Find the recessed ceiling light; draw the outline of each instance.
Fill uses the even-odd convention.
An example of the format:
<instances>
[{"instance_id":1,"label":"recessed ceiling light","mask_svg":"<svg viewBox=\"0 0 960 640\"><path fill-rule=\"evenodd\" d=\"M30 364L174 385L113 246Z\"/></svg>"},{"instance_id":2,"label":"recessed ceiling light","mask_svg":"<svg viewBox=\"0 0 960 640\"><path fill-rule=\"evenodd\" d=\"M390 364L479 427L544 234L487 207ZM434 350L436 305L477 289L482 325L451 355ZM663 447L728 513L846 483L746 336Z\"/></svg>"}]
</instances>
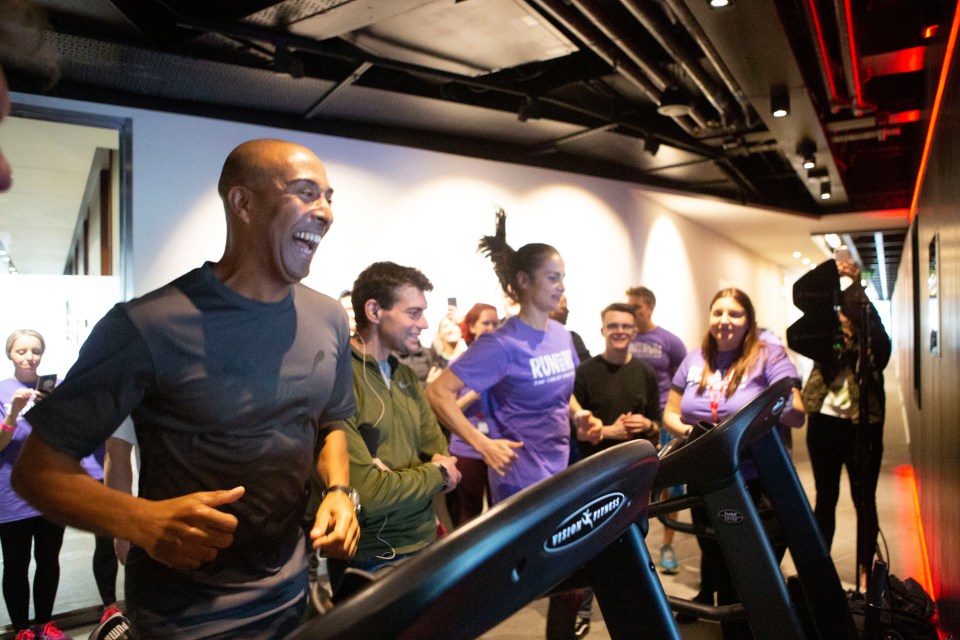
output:
<instances>
[{"instance_id":1,"label":"recessed ceiling light","mask_svg":"<svg viewBox=\"0 0 960 640\"><path fill-rule=\"evenodd\" d=\"M802 254L801 253L800 251L794 251L792 255L793 255L794 258L800 258Z\"/></svg>"}]
</instances>

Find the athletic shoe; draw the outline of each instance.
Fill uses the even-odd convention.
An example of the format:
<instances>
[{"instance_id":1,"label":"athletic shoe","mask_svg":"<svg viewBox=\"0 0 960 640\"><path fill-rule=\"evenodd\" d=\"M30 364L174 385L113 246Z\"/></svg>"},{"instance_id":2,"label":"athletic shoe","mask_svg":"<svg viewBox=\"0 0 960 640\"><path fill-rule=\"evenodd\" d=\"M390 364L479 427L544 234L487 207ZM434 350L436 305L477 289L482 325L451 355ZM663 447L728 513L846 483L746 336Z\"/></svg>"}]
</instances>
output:
<instances>
[{"instance_id":1,"label":"athletic shoe","mask_svg":"<svg viewBox=\"0 0 960 640\"><path fill-rule=\"evenodd\" d=\"M43 626L38 637L44 640L70 640L68 636L57 627L51 620Z\"/></svg>"},{"instance_id":2,"label":"athletic shoe","mask_svg":"<svg viewBox=\"0 0 960 640\"><path fill-rule=\"evenodd\" d=\"M36 636L34 632L31 628L21 630L15 637L15 640L36 640Z\"/></svg>"},{"instance_id":3,"label":"athletic shoe","mask_svg":"<svg viewBox=\"0 0 960 640\"><path fill-rule=\"evenodd\" d=\"M590 619L577 616L574 628L574 637L579 639L588 636L590 629Z\"/></svg>"},{"instance_id":4,"label":"athletic shoe","mask_svg":"<svg viewBox=\"0 0 960 640\"><path fill-rule=\"evenodd\" d=\"M679 567L675 552L671 544L663 544L660 551L660 564L662 573L668 575L675 575L679 573Z\"/></svg>"},{"instance_id":5,"label":"athletic shoe","mask_svg":"<svg viewBox=\"0 0 960 640\"><path fill-rule=\"evenodd\" d=\"M130 621L123 614L121 610L117 608L108 608L104 613L98 626L88 635L88 640L128 640L132 637Z\"/></svg>"}]
</instances>

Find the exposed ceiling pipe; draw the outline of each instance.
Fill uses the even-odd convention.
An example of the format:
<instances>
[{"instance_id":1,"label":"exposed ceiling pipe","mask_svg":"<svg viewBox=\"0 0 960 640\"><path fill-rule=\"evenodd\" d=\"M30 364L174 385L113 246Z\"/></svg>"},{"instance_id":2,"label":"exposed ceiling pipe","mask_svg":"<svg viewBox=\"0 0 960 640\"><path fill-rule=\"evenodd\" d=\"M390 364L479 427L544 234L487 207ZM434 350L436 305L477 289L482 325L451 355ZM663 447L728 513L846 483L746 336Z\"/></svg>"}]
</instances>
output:
<instances>
[{"instance_id":1,"label":"exposed ceiling pipe","mask_svg":"<svg viewBox=\"0 0 960 640\"><path fill-rule=\"evenodd\" d=\"M828 93L830 113L837 113L842 109L850 106L850 100L840 95L837 88L836 78L834 76L825 40L823 26L819 16L815 0L801 1L807 21L813 27L816 48L819 53L815 58L821 78Z\"/></svg>"},{"instance_id":2,"label":"exposed ceiling pipe","mask_svg":"<svg viewBox=\"0 0 960 640\"><path fill-rule=\"evenodd\" d=\"M858 116L870 111L875 111L876 107L867 103L863 97L859 71L859 57L857 51L850 0L833 0L837 23L837 27L840 44L840 53L848 95L852 97L852 103L851 108L854 115Z\"/></svg>"},{"instance_id":3,"label":"exposed ceiling pipe","mask_svg":"<svg viewBox=\"0 0 960 640\"><path fill-rule=\"evenodd\" d=\"M662 91L647 78L639 67L626 57L620 48L609 42L608 38L598 27L563 0L528 0L565 27L602 59L612 66L618 73L638 87L653 102L659 105L661 101ZM695 127L690 124L687 118L677 117L673 121L692 137L695 133Z\"/></svg>"},{"instance_id":4,"label":"exposed ceiling pipe","mask_svg":"<svg viewBox=\"0 0 960 640\"><path fill-rule=\"evenodd\" d=\"M830 136L831 143L840 143L865 140L876 140L882 142L892 136L896 136L901 134L901 127L882 127L877 129L839 134Z\"/></svg>"},{"instance_id":5,"label":"exposed ceiling pipe","mask_svg":"<svg viewBox=\"0 0 960 640\"><path fill-rule=\"evenodd\" d=\"M730 103L722 88L708 75L694 55L669 36L672 27L661 13L651 9L650 5L644 4L635 0L620 0L620 4L626 8L661 46L680 66L720 115L722 123L726 125L731 112Z\"/></svg>"},{"instance_id":6,"label":"exposed ceiling pipe","mask_svg":"<svg viewBox=\"0 0 960 640\"><path fill-rule=\"evenodd\" d=\"M742 112L744 121L748 127L753 125L752 114L752 108L746 95L721 58L719 54L685 4L679 0L660 0L671 12L693 39L716 71L718 75L739 105Z\"/></svg>"},{"instance_id":7,"label":"exposed ceiling pipe","mask_svg":"<svg viewBox=\"0 0 960 640\"><path fill-rule=\"evenodd\" d=\"M635 37L635 32L627 25L613 22L596 3L579 0L568 0L569 4L577 9L646 74L657 87L658 91L662 92L673 83L672 79L658 68L656 64L648 59L628 43L629 38Z\"/></svg>"}]
</instances>

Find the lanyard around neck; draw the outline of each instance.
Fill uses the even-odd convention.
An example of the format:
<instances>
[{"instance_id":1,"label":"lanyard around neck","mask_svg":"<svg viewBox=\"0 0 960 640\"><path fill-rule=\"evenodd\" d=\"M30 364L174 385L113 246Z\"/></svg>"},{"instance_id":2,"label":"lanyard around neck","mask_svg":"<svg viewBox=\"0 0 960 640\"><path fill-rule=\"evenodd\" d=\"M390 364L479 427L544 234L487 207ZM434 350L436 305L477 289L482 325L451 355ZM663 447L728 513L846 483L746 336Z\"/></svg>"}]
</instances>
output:
<instances>
[{"instance_id":1,"label":"lanyard around neck","mask_svg":"<svg viewBox=\"0 0 960 640\"><path fill-rule=\"evenodd\" d=\"M723 396L729 385L732 378L733 369L732 366L721 380L720 375L720 371L714 371L710 378L708 385L711 415L714 425L719 424L719 399ZM717 388L715 390L715 384L717 384Z\"/></svg>"}]
</instances>

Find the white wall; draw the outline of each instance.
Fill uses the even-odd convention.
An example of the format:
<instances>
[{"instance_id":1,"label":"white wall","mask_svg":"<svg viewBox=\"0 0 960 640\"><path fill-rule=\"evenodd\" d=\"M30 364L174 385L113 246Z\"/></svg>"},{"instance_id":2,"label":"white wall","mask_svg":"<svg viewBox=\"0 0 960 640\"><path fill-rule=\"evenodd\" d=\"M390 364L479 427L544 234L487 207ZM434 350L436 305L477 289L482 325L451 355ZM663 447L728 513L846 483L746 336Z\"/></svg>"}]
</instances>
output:
<instances>
[{"instance_id":1,"label":"white wall","mask_svg":"<svg viewBox=\"0 0 960 640\"><path fill-rule=\"evenodd\" d=\"M646 199L642 189L627 183L334 137L120 107L13 94L15 102L133 119L133 288L139 295L202 263L220 258L225 236L223 213L214 188L224 159L236 144L255 137L280 137L312 147L324 161L335 192L333 230L322 242L306 284L333 296L351 285L357 273L372 261L387 259L421 268L436 285L429 298L431 326L446 310L446 298L456 296L462 311L477 301L502 304L497 283L490 264L475 252L478 238L493 231L495 206L502 206L508 212L507 239L516 248L530 241L556 245L566 261L570 327L581 334L594 354L601 349L598 311L610 302L622 300L627 286L644 283L659 295L655 321L677 333L690 347L698 344L704 332L709 300L718 288L735 285L747 291L756 304L760 323L783 335L787 307L780 269L749 251ZM428 344L434 333L431 328L423 338Z\"/></svg>"}]
</instances>

